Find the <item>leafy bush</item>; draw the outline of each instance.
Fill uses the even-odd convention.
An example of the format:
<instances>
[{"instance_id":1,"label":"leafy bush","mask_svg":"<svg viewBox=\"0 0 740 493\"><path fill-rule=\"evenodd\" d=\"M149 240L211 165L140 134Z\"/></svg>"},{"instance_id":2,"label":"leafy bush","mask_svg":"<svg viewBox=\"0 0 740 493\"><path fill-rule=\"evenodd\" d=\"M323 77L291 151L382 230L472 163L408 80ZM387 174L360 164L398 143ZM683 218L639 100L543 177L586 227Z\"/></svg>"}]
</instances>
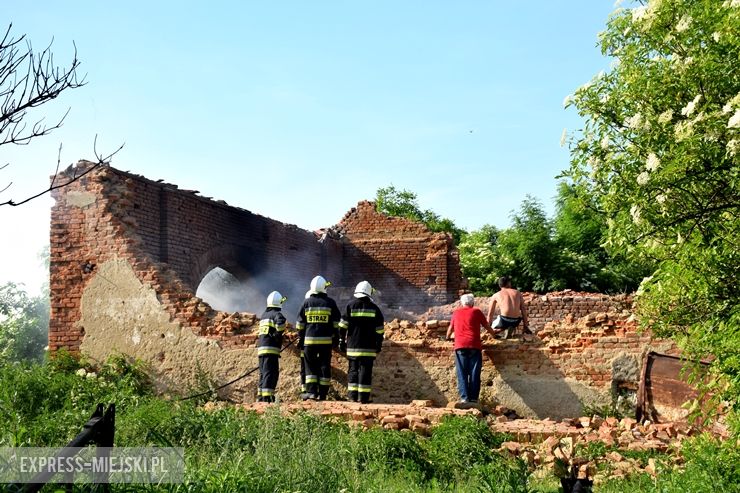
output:
<instances>
[{"instance_id":1,"label":"leafy bush","mask_svg":"<svg viewBox=\"0 0 740 493\"><path fill-rule=\"evenodd\" d=\"M478 465L474 467L471 475L475 483L478 483L478 490L482 493L527 493L533 491L529 484L529 472L526 463L520 459L502 459L482 465Z\"/></svg>"},{"instance_id":2,"label":"leafy bush","mask_svg":"<svg viewBox=\"0 0 740 493\"><path fill-rule=\"evenodd\" d=\"M416 478L417 482L422 482L432 477L434 471L425 451L422 447L416 434L396 432L377 428L369 429L371 430L355 432L356 442L354 452L359 470L379 472L385 471L394 472L403 471Z\"/></svg>"},{"instance_id":3,"label":"leafy bush","mask_svg":"<svg viewBox=\"0 0 740 493\"><path fill-rule=\"evenodd\" d=\"M44 365L21 363L0 363L0 445L17 446L51 446L64 444L76 435L92 413L98 403L116 403L118 411L132 409L144 401L151 391L146 377L137 364L130 364L119 358L113 358L97 370L65 354L61 353L48 364Z\"/></svg>"},{"instance_id":4,"label":"leafy bush","mask_svg":"<svg viewBox=\"0 0 740 493\"><path fill-rule=\"evenodd\" d=\"M713 355L712 369L726 378L712 392L740 407L740 364L736 353L740 340L740 292L737 288L737 267L740 263L740 175L737 170L740 146L740 37L736 34L740 16L736 1L677 0L642 2L630 9L618 9L610 18L598 41L602 53L616 60L609 70L594 77L565 101L576 108L585 123L570 143L571 165L564 174L588 204L593 204L608 221L605 245L631 259L650 259L657 267L653 275L642 282L636 300L637 316L660 337L674 337L691 359Z\"/></svg>"},{"instance_id":5,"label":"leafy bush","mask_svg":"<svg viewBox=\"0 0 740 493\"><path fill-rule=\"evenodd\" d=\"M39 362L43 360L48 338L49 308L48 296L31 297L18 285L13 282L0 286L0 359L13 362L28 361Z\"/></svg>"},{"instance_id":6,"label":"leafy bush","mask_svg":"<svg viewBox=\"0 0 740 493\"><path fill-rule=\"evenodd\" d=\"M401 217L422 223L430 230L434 232L445 232L451 235L457 245L465 231L457 226L451 219L441 217L431 210L422 210L417 203L417 197L415 193L404 189L400 190L396 189L393 185L378 189L376 193L376 210L387 215Z\"/></svg>"},{"instance_id":7,"label":"leafy bush","mask_svg":"<svg viewBox=\"0 0 740 493\"><path fill-rule=\"evenodd\" d=\"M434 428L431 436L425 444L431 461L433 463L436 477L443 481L453 481L467 476L475 464L488 464L502 459L494 451L505 439L504 435L492 433L485 422L469 417L447 417L438 426Z\"/></svg>"}]
</instances>

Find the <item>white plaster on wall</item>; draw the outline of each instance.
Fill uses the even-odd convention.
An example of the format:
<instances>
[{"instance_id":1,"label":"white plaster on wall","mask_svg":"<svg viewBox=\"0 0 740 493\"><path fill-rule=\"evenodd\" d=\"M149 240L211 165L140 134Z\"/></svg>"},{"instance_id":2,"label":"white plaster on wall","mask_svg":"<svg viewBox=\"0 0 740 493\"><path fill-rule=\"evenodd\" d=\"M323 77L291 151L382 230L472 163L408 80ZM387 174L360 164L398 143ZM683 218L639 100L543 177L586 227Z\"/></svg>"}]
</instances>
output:
<instances>
[{"instance_id":1,"label":"white plaster on wall","mask_svg":"<svg viewBox=\"0 0 740 493\"><path fill-rule=\"evenodd\" d=\"M65 195L65 200L67 205L82 208L92 204L96 201L96 196L93 192L77 191L68 191Z\"/></svg>"},{"instance_id":2,"label":"white plaster on wall","mask_svg":"<svg viewBox=\"0 0 740 493\"><path fill-rule=\"evenodd\" d=\"M153 289L141 284L127 260L114 259L97 266L96 273L84 291L81 302L81 318L78 323L85 331L85 336L81 344L81 353L96 361L104 361L110 354L119 353L134 356L146 362L150 367L159 390L186 393L196 386L199 372L218 384L232 379L257 365L256 351L252 348L233 350L223 350L215 341L195 335L191 329L172 322ZM292 364L293 357L284 357L279 392L297 393L297 364ZM251 376L229 389L239 400L252 401L257 383L257 371Z\"/></svg>"}]
</instances>

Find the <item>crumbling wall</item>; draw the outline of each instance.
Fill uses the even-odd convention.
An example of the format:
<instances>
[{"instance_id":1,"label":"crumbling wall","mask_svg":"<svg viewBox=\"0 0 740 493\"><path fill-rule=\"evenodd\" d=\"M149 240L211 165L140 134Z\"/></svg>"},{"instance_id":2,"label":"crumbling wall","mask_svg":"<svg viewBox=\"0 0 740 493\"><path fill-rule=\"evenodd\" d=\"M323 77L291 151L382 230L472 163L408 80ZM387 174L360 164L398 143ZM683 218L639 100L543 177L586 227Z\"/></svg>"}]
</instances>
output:
<instances>
[{"instance_id":1,"label":"crumbling wall","mask_svg":"<svg viewBox=\"0 0 740 493\"><path fill-rule=\"evenodd\" d=\"M581 415L583 406L612 406L615 385L628 383L637 388L641 358L646 351L673 352L677 349L671 341L656 340L647 332L640 333L633 316L629 312L589 313L578 319L567 315L563 320L548 323L534 336L496 341L485 334L481 398L490 402L502 404L517 411L519 415L557 418ZM444 402L456 399L457 387L451 343L443 340L449 319L413 322L393 321L387 325L388 340L376 364L377 378L374 388L390 402L403 402L424 398Z\"/></svg>"},{"instance_id":2,"label":"crumbling wall","mask_svg":"<svg viewBox=\"0 0 740 493\"><path fill-rule=\"evenodd\" d=\"M73 352L78 350L86 329L82 322L81 301L85 289L98 272L98 267L110 260L126 260L138 279L154 290L159 301L174 320L198 334L227 337L250 325L254 316L236 319L228 314L216 312L194 295L200 280L214 266L226 267L243 282L250 282L266 293L276 288L296 301L303 299L307 282L318 273L337 278L341 276L341 248L332 238L319 242L314 233L195 195L193 191L180 190L174 185L156 182L108 167L100 167L70 185L52 192L56 202L51 212L50 265L51 314L49 340L50 350L64 348ZM71 173L82 173L92 164L81 161ZM299 277L305 285L294 282Z\"/></svg>"},{"instance_id":3,"label":"crumbling wall","mask_svg":"<svg viewBox=\"0 0 740 493\"><path fill-rule=\"evenodd\" d=\"M333 231L347 240L343 242L344 255L343 276L346 285L353 285L364 279L372 280L373 285L381 292L384 304L390 307L413 311L423 310L432 305L451 303L466 285L459 268L459 255L450 236L442 233L432 233L422 224L399 217L392 217L376 212L374 202L362 201L347 213Z\"/></svg>"},{"instance_id":4,"label":"crumbling wall","mask_svg":"<svg viewBox=\"0 0 740 493\"><path fill-rule=\"evenodd\" d=\"M547 323L566 319L573 320L588 316L589 314L614 312L619 313L630 313L633 301L631 295L617 295L613 296L597 293L578 292L570 290L559 291L540 295L533 293L522 293L527 309L530 326L535 332L544 328ZM459 301L448 305L436 306L431 308L418 318L424 320L429 320L449 318L453 310L459 307ZM476 297L475 305L487 315L491 300L491 297Z\"/></svg>"},{"instance_id":5,"label":"crumbling wall","mask_svg":"<svg viewBox=\"0 0 740 493\"><path fill-rule=\"evenodd\" d=\"M51 231L51 293L50 350L67 349L100 361L118 352L145 360L162 391L186 393L205 378L219 385L256 366L256 314L218 312L194 295L199 280L213 266L225 267L242 279L258 283L263 271L276 272L289 280L299 277L303 283L319 272L351 286L361 278L378 279L384 301L393 300L394 292L422 303L451 301L463 288L456 253L449 240L407 220L390 218L377 214L370 202L360 203L336 228L317 235L161 183L103 166L70 185L54 191ZM544 297L527 295L534 327L543 329L527 340L486 341L482 397L506 405L525 416L579 416L582 403L607 403L614 381L639 372L632 366L648 348L664 352L670 345L639 333L627 310L628 298L561 293ZM440 405L457 399L452 344L441 339L454 304L430 310L425 319L417 322L390 320L387 325L388 338L377 361L373 386L375 402L405 403L413 399L432 399ZM299 398L298 352L292 345L281 358L280 399L292 400ZM234 400L253 401L257 374L225 390ZM345 396L347 361L336 353L332 364L336 397ZM278 288L301 300L307 286L294 282ZM347 302L352 290L333 290L340 306ZM76 172L83 172L89 164L82 162ZM477 300L485 310L488 299Z\"/></svg>"}]
</instances>

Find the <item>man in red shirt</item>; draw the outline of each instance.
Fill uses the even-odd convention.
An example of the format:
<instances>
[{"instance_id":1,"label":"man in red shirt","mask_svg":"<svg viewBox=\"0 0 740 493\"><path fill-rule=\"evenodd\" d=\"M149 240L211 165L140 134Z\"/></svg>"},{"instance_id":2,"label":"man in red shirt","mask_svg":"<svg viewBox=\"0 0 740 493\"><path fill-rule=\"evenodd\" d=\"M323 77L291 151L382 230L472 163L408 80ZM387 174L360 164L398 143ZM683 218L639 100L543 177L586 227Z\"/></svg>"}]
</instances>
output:
<instances>
[{"instance_id":1,"label":"man in red shirt","mask_svg":"<svg viewBox=\"0 0 740 493\"><path fill-rule=\"evenodd\" d=\"M482 364L481 327L485 328L492 336L496 334L479 308L474 307L474 298L472 294L465 294L460 298L462 307L454 311L447 333L447 340L454 334L454 346L459 395L462 403L477 403L480 391L480 379Z\"/></svg>"}]
</instances>

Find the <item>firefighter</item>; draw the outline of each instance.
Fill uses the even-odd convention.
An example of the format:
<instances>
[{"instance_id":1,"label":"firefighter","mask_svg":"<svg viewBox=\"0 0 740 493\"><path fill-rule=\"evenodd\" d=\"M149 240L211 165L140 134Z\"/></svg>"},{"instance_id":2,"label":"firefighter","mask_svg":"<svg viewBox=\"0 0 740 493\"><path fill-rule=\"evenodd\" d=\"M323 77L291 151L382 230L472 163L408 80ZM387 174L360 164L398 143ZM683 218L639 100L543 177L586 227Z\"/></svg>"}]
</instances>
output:
<instances>
[{"instance_id":1,"label":"firefighter","mask_svg":"<svg viewBox=\"0 0 740 493\"><path fill-rule=\"evenodd\" d=\"M300 373L301 395L303 397L306 393L306 367L304 353L304 341L305 331L302 330L298 332L298 346L300 357ZM309 289L305 294L304 299L308 299L313 292Z\"/></svg>"},{"instance_id":2,"label":"firefighter","mask_svg":"<svg viewBox=\"0 0 740 493\"><path fill-rule=\"evenodd\" d=\"M306 393L302 394L302 399L326 400L331 380L331 365L332 347L338 345L339 339L338 327L341 315L335 301L327 295L326 288L331 285L321 276L317 276L312 279L310 286L310 296L304 301L297 318L296 328L303 341L304 364L306 365Z\"/></svg>"},{"instance_id":3,"label":"firefighter","mask_svg":"<svg viewBox=\"0 0 740 493\"><path fill-rule=\"evenodd\" d=\"M373 301L372 295L375 291L369 282L363 280L356 287L353 299L348 305L340 323L340 337L339 350L346 353L349 362L348 377L348 396L351 401L366 403L370 402L373 364L377 354L381 352L384 333L384 319L380 309Z\"/></svg>"},{"instance_id":4,"label":"firefighter","mask_svg":"<svg viewBox=\"0 0 740 493\"><path fill-rule=\"evenodd\" d=\"M281 311L282 306L286 299L277 291L273 291L267 297L267 308L260 318L257 345L257 350L260 374L258 392L258 402L274 402L279 375L279 364L280 352L282 345L283 333L285 329L286 319Z\"/></svg>"}]
</instances>

